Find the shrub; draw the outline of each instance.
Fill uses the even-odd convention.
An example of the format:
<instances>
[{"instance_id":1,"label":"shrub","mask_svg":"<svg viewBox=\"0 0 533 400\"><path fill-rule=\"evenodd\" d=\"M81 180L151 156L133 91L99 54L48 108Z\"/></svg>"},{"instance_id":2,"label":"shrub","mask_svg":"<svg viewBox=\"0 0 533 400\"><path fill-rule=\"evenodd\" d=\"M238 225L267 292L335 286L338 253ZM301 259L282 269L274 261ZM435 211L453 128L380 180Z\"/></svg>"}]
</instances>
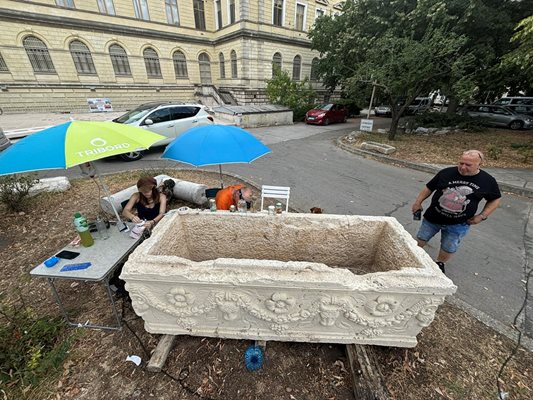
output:
<instances>
[{"instance_id":1,"label":"shrub","mask_svg":"<svg viewBox=\"0 0 533 400\"><path fill-rule=\"evenodd\" d=\"M415 126L443 128L444 127L455 127L462 129L476 131L481 130L483 126L482 121L468 116L457 114L452 114L436 112L425 112L427 113L418 114L413 118Z\"/></svg>"},{"instance_id":2,"label":"shrub","mask_svg":"<svg viewBox=\"0 0 533 400\"><path fill-rule=\"evenodd\" d=\"M9 175L0 177L0 202L5 204L10 211L20 211L26 207L29 196L30 189L39 181L36 174L28 174L18 175Z\"/></svg>"},{"instance_id":3,"label":"shrub","mask_svg":"<svg viewBox=\"0 0 533 400\"><path fill-rule=\"evenodd\" d=\"M48 316L37 318L31 309L23 305L19 307L0 304L0 386L8 387L13 394L13 398L21 398L23 394L43 380L60 369L70 347L71 339L61 340L66 324L61 317L52 318Z\"/></svg>"},{"instance_id":4,"label":"shrub","mask_svg":"<svg viewBox=\"0 0 533 400\"><path fill-rule=\"evenodd\" d=\"M315 92L310 85L306 77L302 82L293 81L287 72L280 69L276 68L272 79L267 82L267 94L271 103L285 106L293 110L293 121L303 121L306 112L313 107L314 100L316 96Z\"/></svg>"}]
</instances>

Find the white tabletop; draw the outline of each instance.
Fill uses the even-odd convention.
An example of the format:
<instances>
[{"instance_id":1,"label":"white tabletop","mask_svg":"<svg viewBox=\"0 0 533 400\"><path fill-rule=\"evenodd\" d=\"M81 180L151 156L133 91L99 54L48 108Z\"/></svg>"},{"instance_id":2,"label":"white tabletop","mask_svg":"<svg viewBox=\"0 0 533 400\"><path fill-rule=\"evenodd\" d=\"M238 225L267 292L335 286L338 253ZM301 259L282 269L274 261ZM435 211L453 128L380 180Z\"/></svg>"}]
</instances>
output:
<instances>
[{"instance_id":1,"label":"white tabletop","mask_svg":"<svg viewBox=\"0 0 533 400\"><path fill-rule=\"evenodd\" d=\"M115 267L119 261L135 247L139 241L130 237L128 232L119 232L117 227L113 225L108 228L109 238L105 240L95 238L93 246L87 247L80 246L79 247L67 246L57 251L55 255L64 249L81 253L77 257L71 260L60 259L58 263L51 267L46 267L43 262L33 269L29 274L33 276L51 278L102 281ZM91 266L82 270L59 272L64 265L71 264L84 263L91 262Z\"/></svg>"}]
</instances>

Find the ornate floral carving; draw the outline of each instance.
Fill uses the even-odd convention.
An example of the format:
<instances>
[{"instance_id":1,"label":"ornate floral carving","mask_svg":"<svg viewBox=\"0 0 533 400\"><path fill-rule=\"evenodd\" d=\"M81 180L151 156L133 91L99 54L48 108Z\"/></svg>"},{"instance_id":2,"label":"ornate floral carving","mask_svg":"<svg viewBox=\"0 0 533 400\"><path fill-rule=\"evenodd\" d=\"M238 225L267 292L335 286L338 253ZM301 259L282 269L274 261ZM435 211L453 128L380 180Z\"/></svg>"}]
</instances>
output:
<instances>
[{"instance_id":1,"label":"ornate floral carving","mask_svg":"<svg viewBox=\"0 0 533 400\"><path fill-rule=\"evenodd\" d=\"M396 297L391 296L387 295L381 295L374 300L370 301L365 304L365 309L370 315L381 317L393 314L399 306L399 302Z\"/></svg>"},{"instance_id":2,"label":"ornate floral carving","mask_svg":"<svg viewBox=\"0 0 533 400\"><path fill-rule=\"evenodd\" d=\"M190 293L185 291L185 289L181 288L173 288L167 295L167 301L175 306L179 308L183 308L188 306L194 302L194 295Z\"/></svg>"},{"instance_id":3,"label":"ornate floral carving","mask_svg":"<svg viewBox=\"0 0 533 400\"><path fill-rule=\"evenodd\" d=\"M285 293L281 292L277 292L271 295L271 299L265 301L265 305L267 309L277 314L285 314L289 313L289 309L294 305L295 301L294 297L290 297Z\"/></svg>"}]
</instances>

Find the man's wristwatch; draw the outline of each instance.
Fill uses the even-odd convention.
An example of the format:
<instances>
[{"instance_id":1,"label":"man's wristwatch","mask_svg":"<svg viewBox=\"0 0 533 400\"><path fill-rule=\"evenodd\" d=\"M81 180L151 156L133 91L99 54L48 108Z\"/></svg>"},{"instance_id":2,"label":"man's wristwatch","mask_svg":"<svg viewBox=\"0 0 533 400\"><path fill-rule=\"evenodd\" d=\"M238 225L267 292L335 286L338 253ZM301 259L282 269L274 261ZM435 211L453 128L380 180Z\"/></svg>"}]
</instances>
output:
<instances>
[{"instance_id":1,"label":"man's wristwatch","mask_svg":"<svg viewBox=\"0 0 533 400\"><path fill-rule=\"evenodd\" d=\"M482 221L485 221L488 217L482 213L478 214L481 216Z\"/></svg>"}]
</instances>

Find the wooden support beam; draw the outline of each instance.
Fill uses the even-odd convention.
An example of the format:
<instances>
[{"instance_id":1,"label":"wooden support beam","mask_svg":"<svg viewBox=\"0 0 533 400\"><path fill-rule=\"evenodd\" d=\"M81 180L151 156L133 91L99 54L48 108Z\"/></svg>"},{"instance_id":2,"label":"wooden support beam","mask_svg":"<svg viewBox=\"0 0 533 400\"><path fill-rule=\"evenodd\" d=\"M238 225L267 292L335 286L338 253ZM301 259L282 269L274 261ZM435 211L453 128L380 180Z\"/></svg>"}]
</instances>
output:
<instances>
[{"instance_id":1,"label":"wooden support beam","mask_svg":"<svg viewBox=\"0 0 533 400\"><path fill-rule=\"evenodd\" d=\"M384 384L382 375L372 346L357 345L349 344L346 349L352 373L354 394L356 400L389 400L389 395Z\"/></svg>"},{"instance_id":2,"label":"wooden support beam","mask_svg":"<svg viewBox=\"0 0 533 400\"><path fill-rule=\"evenodd\" d=\"M153 353L147 366L147 370L151 372L160 372L162 369L165 363L169 353L172 349L174 345L176 339L176 335L163 335L160 339L158 345Z\"/></svg>"}]
</instances>

